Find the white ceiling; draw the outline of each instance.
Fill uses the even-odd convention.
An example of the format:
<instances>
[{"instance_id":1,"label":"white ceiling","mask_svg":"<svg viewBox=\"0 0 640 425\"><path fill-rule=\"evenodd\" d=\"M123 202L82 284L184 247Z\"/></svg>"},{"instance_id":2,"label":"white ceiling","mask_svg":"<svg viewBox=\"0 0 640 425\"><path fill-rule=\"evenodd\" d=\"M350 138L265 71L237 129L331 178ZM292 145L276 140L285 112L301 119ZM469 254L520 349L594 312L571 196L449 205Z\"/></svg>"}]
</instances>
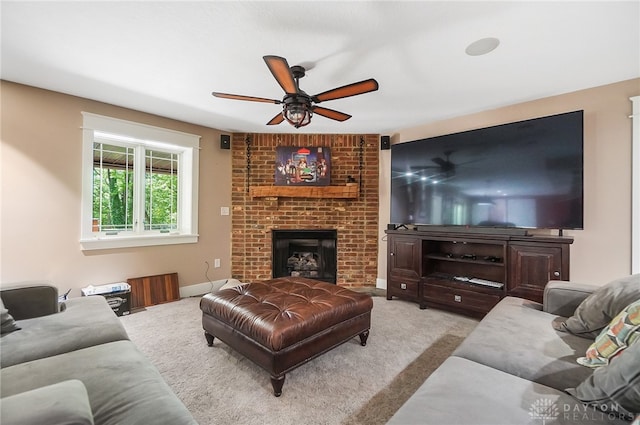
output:
<instances>
[{"instance_id":1,"label":"white ceiling","mask_svg":"<svg viewBox=\"0 0 640 425\"><path fill-rule=\"evenodd\" d=\"M1 1L1 78L7 80L58 91L227 131L307 133L366 133L393 134L397 130L479 111L624 80L640 77L640 1L553 2L363 1L279 1L113 2ZM309 95L368 78L379 81L379 91L327 102L322 105L354 116L342 124L316 115L309 126L297 130L286 123L268 127L264 124L279 112L280 105L213 98L212 91L278 99L285 95L262 60L263 55L285 56L290 65L302 65L310 68L299 84ZM501 42L497 49L484 56L466 56L466 46L484 37L497 37Z\"/></svg>"}]
</instances>

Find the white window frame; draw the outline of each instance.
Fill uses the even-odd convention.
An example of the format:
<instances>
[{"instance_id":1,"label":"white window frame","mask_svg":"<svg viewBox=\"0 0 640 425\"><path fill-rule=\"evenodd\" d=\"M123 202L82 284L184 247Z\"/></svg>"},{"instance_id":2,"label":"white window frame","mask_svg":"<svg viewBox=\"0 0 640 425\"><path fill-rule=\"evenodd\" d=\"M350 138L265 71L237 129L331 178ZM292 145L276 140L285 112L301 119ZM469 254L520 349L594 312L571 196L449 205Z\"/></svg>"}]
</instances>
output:
<instances>
[{"instance_id":1,"label":"white window frame","mask_svg":"<svg viewBox=\"0 0 640 425\"><path fill-rule=\"evenodd\" d=\"M107 249L175 244L194 243L198 242L198 188L200 136L99 115L83 111L82 183L81 234L80 244L83 250ZM134 225L133 231L122 231L115 234L103 232L93 232L93 151L97 132L99 136L107 134L115 140L121 140L120 144L126 141L152 149L167 149L180 151L180 160L178 168L179 193L178 197L179 207L177 229L167 233L144 229L144 223L140 221Z\"/></svg>"}]
</instances>

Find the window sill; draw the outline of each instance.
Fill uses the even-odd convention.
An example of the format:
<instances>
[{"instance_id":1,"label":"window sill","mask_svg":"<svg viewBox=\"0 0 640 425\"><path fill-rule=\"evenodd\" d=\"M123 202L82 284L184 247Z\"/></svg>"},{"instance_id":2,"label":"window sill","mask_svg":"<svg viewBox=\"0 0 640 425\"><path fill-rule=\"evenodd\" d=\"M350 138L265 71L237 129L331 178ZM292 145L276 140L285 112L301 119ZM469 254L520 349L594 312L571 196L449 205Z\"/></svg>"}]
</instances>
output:
<instances>
[{"instance_id":1,"label":"window sill","mask_svg":"<svg viewBox=\"0 0 640 425\"><path fill-rule=\"evenodd\" d=\"M159 235L137 236L105 236L79 240L83 251L93 250L110 249L138 247L193 243L198 243L198 235L187 234L189 235Z\"/></svg>"}]
</instances>

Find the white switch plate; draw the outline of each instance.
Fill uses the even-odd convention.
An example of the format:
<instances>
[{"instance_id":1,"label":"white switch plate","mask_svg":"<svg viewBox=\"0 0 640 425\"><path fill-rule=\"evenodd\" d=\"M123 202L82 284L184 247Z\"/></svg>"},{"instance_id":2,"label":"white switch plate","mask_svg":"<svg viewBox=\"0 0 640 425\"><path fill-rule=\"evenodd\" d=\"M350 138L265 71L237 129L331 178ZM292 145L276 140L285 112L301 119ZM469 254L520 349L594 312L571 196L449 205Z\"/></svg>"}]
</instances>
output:
<instances>
[{"instance_id":1,"label":"white switch plate","mask_svg":"<svg viewBox=\"0 0 640 425\"><path fill-rule=\"evenodd\" d=\"M220 210L220 214L223 216L228 216L230 214L230 210L229 207L221 207Z\"/></svg>"},{"instance_id":2,"label":"white switch plate","mask_svg":"<svg viewBox=\"0 0 640 425\"><path fill-rule=\"evenodd\" d=\"M214 268L218 268L221 267L220 259L214 259Z\"/></svg>"}]
</instances>

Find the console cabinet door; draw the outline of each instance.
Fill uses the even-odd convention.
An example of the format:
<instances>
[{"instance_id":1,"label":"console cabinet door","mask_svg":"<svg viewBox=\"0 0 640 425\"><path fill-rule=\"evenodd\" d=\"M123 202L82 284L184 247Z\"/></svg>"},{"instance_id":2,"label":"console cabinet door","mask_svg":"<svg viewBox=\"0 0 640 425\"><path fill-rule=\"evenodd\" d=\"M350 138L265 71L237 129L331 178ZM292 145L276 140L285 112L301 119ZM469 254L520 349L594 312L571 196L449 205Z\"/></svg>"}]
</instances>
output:
<instances>
[{"instance_id":1,"label":"console cabinet door","mask_svg":"<svg viewBox=\"0 0 640 425\"><path fill-rule=\"evenodd\" d=\"M419 238L407 236L389 235L388 240L388 265L387 288L387 300L395 296L417 302L419 301L419 283L421 275L422 263L422 254L421 247L423 241Z\"/></svg>"},{"instance_id":2,"label":"console cabinet door","mask_svg":"<svg viewBox=\"0 0 640 425\"><path fill-rule=\"evenodd\" d=\"M507 295L525 298L542 303L544 289L549 280L569 280L569 254L568 245L548 244L539 244L533 245L509 243L509 276L507 288Z\"/></svg>"},{"instance_id":3,"label":"console cabinet door","mask_svg":"<svg viewBox=\"0 0 640 425\"><path fill-rule=\"evenodd\" d=\"M418 280L421 276L421 239L410 237L390 235L388 239L388 266L389 278L410 278Z\"/></svg>"}]
</instances>

